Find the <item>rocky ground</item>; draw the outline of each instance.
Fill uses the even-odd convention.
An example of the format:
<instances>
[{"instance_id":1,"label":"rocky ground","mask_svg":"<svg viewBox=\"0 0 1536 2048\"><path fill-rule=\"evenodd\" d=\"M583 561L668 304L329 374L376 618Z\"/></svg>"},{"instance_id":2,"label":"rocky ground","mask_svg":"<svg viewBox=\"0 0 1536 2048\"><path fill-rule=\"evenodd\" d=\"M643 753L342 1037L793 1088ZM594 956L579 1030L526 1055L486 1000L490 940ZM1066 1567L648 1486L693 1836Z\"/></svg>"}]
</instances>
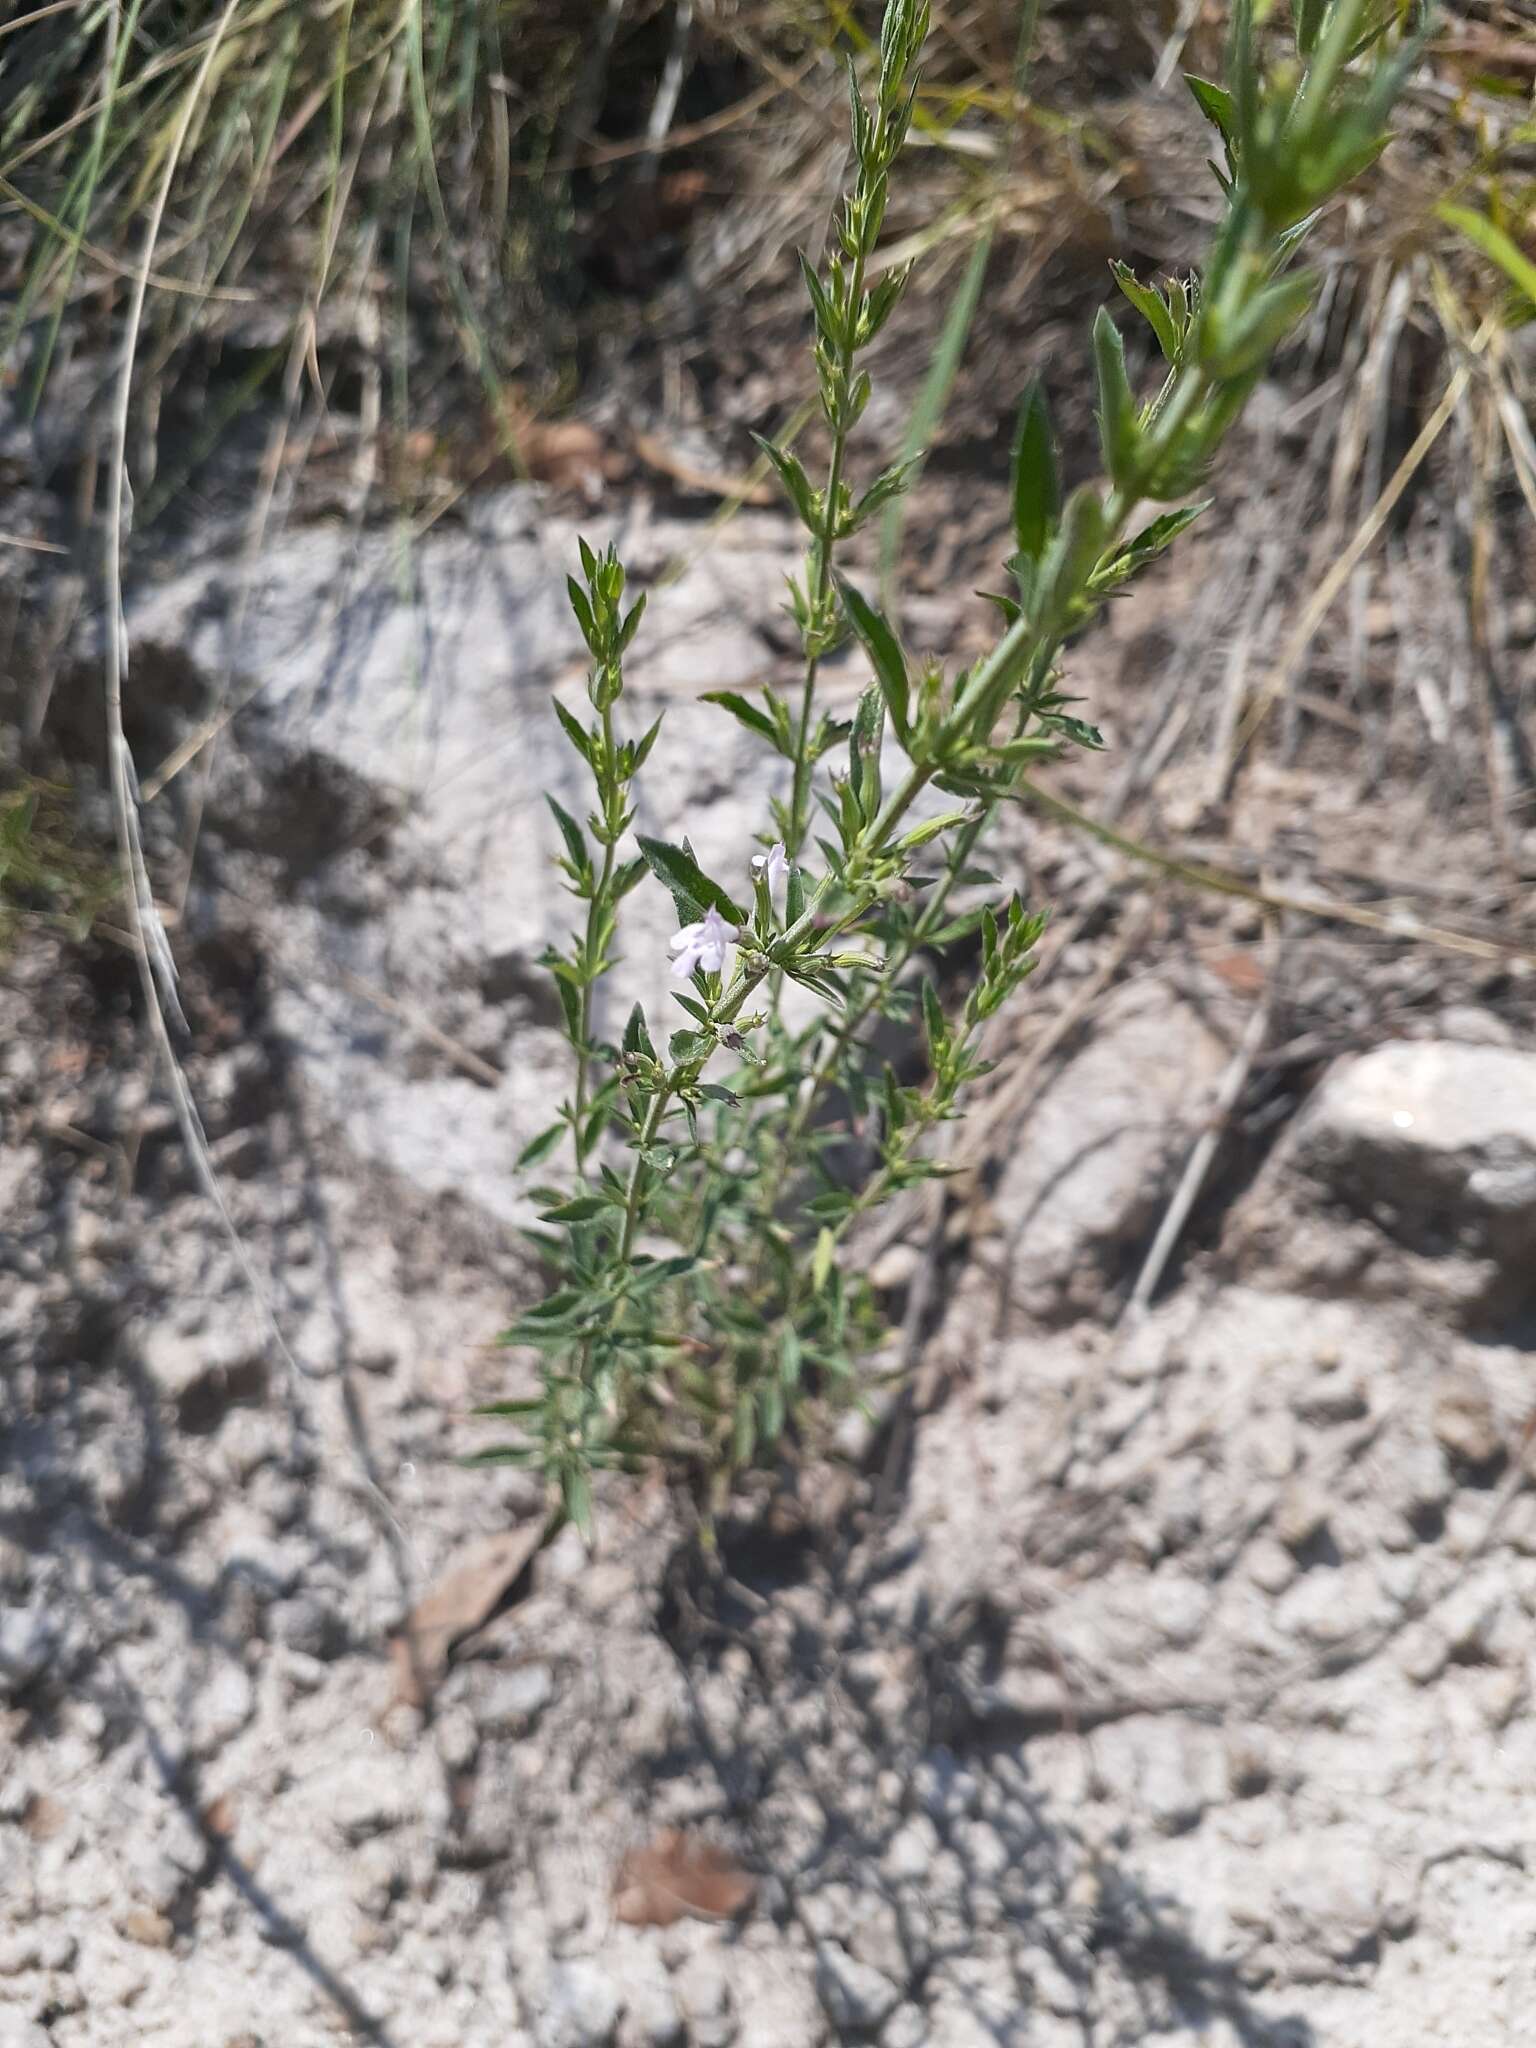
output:
<instances>
[{"instance_id":1,"label":"rocky ground","mask_svg":"<svg viewBox=\"0 0 1536 2048\"><path fill-rule=\"evenodd\" d=\"M292 1353L282 1357L192 1172L138 1035L132 967L110 950L26 940L0 988L0 2048L305 2048L349 2035L398 2048L924 2048L1488 2048L1523 2039L1536 1998L1536 1882L1531 1869L1536 1496L1523 1488L1536 1304L1536 1070L1527 979L1408 946L1342 952L1307 926L1266 957L1253 915L1154 902L1081 841L1019 826L999 860L1064 910L965 1175L870 1256L918 1365L910 1397L841 1427L837 1455L741 1506L707 1572L659 1483L609 1492L595 1559L568 1532L519 1573L485 1540L539 1524L528 1480L453 1464L477 1439L466 1408L507 1384L490 1340L527 1289L511 1160L560 1083L535 953L563 918L540 793L571 772L542 700L580 677L559 594L571 527L515 491L414 550L408 606L391 537L295 531L249 587L218 538L132 602L140 774L227 707L240 713L148 813L152 859L201 826L195 883L178 930L192 1080L231 1213ZM648 801L721 867L745 855L762 808L751 749L692 693L778 671L785 527L751 514L703 553L701 529L626 514L631 568L659 583L634 679L637 716L669 710ZM387 1648L408 1609L462 1566L493 1608L420 1706ZM624 1859L674 1841L713 1844L745 1876L726 1918L630 1908ZM1214 1118L1225 1141L1149 1304L1133 1289L1188 1159ZM1114 717L1157 592L1081 650ZM629 941L632 986L659 987L667 920L651 905ZM89 753L91 671L55 690L54 721ZM934 610L915 637L963 647L964 617ZM1295 777L1269 785L1291 822L1313 802Z\"/></svg>"}]
</instances>

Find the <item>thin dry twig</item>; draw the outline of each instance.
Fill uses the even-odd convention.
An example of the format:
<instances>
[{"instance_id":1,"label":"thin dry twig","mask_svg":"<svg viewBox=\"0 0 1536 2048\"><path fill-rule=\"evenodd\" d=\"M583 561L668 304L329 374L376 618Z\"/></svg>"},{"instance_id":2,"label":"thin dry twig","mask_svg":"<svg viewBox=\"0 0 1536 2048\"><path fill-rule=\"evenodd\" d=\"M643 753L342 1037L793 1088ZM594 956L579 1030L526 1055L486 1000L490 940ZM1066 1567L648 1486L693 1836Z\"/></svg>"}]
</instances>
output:
<instances>
[{"instance_id":1,"label":"thin dry twig","mask_svg":"<svg viewBox=\"0 0 1536 2048\"><path fill-rule=\"evenodd\" d=\"M1380 533L1392 511L1447 425L1471 377L1470 365L1463 363L1454 371L1444 394L1373 507L1312 595L1292 631L1276 665L1236 736L1233 748L1234 758L1242 753L1293 680L1317 632L1354 569Z\"/></svg>"},{"instance_id":2,"label":"thin dry twig","mask_svg":"<svg viewBox=\"0 0 1536 2048\"><path fill-rule=\"evenodd\" d=\"M1192 1150L1118 1320L1121 1324L1144 1317L1206 1180L1230 1120L1267 1035L1278 976L1280 943L1277 932L1264 985L1235 1051L1219 1083L1208 1121Z\"/></svg>"}]
</instances>

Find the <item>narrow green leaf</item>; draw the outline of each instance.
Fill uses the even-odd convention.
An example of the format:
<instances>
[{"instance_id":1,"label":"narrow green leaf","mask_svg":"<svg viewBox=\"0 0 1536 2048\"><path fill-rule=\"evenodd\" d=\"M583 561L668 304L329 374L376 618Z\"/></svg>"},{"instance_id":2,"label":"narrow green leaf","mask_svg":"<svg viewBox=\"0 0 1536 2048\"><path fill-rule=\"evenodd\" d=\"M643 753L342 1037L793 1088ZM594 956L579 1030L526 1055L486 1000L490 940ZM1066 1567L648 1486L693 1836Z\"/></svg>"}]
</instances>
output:
<instances>
[{"instance_id":1,"label":"narrow green leaf","mask_svg":"<svg viewBox=\"0 0 1536 2048\"><path fill-rule=\"evenodd\" d=\"M897 842L896 851L912 851L931 841L953 826L965 822L968 814L962 810L954 810L943 813L912 828Z\"/></svg>"},{"instance_id":2,"label":"narrow green leaf","mask_svg":"<svg viewBox=\"0 0 1536 2048\"><path fill-rule=\"evenodd\" d=\"M1506 275L1525 300L1536 310L1536 264L1491 219L1468 208L1446 203L1435 208L1439 217L1460 232Z\"/></svg>"},{"instance_id":3,"label":"narrow green leaf","mask_svg":"<svg viewBox=\"0 0 1536 2048\"><path fill-rule=\"evenodd\" d=\"M738 927L747 923L747 913L715 882L700 869L690 852L655 838L637 834L637 843L651 870L673 895L683 923L698 922L706 909L713 907L730 923Z\"/></svg>"},{"instance_id":4,"label":"narrow green leaf","mask_svg":"<svg viewBox=\"0 0 1536 2048\"><path fill-rule=\"evenodd\" d=\"M781 448L761 435L754 433L752 437L761 452L774 469L786 493L803 524L814 533L818 523L816 494L799 461L790 450Z\"/></svg>"},{"instance_id":5,"label":"narrow green leaf","mask_svg":"<svg viewBox=\"0 0 1536 2048\"><path fill-rule=\"evenodd\" d=\"M1025 392L1019 409L1012 454L1012 504L1014 536L1019 550L1030 561L1040 560L1060 513L1060 490L1051 424L1043 389L1038 380L1032 380Z\"/></svg>"},{"instance_id":6,"label":"narrow green leaf","mask_svg":"<svg viewBox=\"0 0 1536 2048\"><path fill-rule=\"evenodd\" d=\"M701 701L719 706L725 709L741 724L769 741L776 751L783 751L778 727L770 716L738 693L730 690L704 692Z\"/></svg>"},{"instance_id":7,"label":"narrow green leaf","mask_svg":"<svg viewBox=\"0 0 1536 2048\"><path fill-rule=\"evenodd\" d=\"M641 1003L636 1002L628 1018L622 1042L622 1051L627 1054L641 1055L655 1060L655 1049L647 1028Z\"/></svg>"},{"instance_id":8,"label":"narrow green leaf","mask_svg":"<svg viewBox=\"0 0 1536 2048\"><path fill-rule=\"evenodd\" d=\"M922 1005L931 1063L935 1069L941 1066L950 1044L950 1035L936 988L931 980L925 979L922 988Z\"/></svg>"},{"instance_id":9,"label":"narrow green leaf","mask_svg":"<svg viewBox=\"0 0 1536 2048\"><path fill-rule=\"evenodd\" d=\"M592 1534L592 1504L589 1478L585 1471L575 1467L567 1467L562 1474L562 1495L565 1514L586 1542L590 1542Z\"/></svg>"},{"instance_id":10,"label":"narrow green leaf","mask_svg":"<svg viewBox=\"0 0 1536 2048\"><path fill-rule=\"evenodd\" d=\"M909 686L905 663L898 641L887 621L847 579L838 574L836 582L847 616L871 663L895 731L905 745L909 737Z\"/></svg>"},{"instance_id":11,"label":"narrow green leaf","mask_svg":"<svg viewBox=\"0 0 1536 2048\"><path fill-rule=\"evenodd\" d=\"M540 1221L570 1223L588 1221L600 1214L611 1205L602 1197L594 1194L575 1198L556 1207L541 1213Z\"/></svg>"},{"instance_id":12,"label":"narrow green leaf","mask_svg":"<svg viewBox=\"0 0 1536 2048\"><path fill-rule=\"evenodd\" d=\"M1127 265L1119 261L1111 261L1111 270L1123 295L1143 316L1152 328L1164 357L1172 365L1178 364L1181 353L1181 341L1168 306L1159 292L1154 288L1141 284Z\"/></svg>"},{"instance_id":13,"label":"narrow green leaf","mask_svg":"<svg viewBox=\"0 0 1536 2048\"><path fill-rule=\"evenodd\" d=\"M576 822L550 793L545 792L546 801L556 820L565 843L570 862L580 875L584 875L590 867L590 858L584 837Z\"/></svg>"},{"instance_id":14,"label":"narrow green leaf","mask_svg":"<svg viewBox=\"0 0 1536 2048\"><path fill-rule=\"evenodd\" d=\"M831 1272L835 1248L835 1240L830 1229L823 1226L818 1235L812 1266L812 1279L813 1291L819 1293L823 1291Z\"/></svg>"},{"instance_id":15,"label":"narrow green leaf","mask_svg":"<svg viewBox=\"0 0 1536 2048\"><path fill-rule=\"evenodd\" d=\"M1106 469L1116 484L1123 485L1133 482L1140 442L1135 403L1127 377L1123 341L1107 308L1101 307L1094 322L1093 339L1099 398L1098 416L1101 444Z\"/></svg>"},{"instance_id":16,"label":"narrow green leaf","mask_svg":"<svg viewBox=\"0 0 1536 2048\"><path fill-rule=\"evenodd\" d=\"M526 1145L518 1156L516 1166L519 1170L534 1164L547 1156L558 1144L567 1127L563 1122L558 1122L544 1129Z\"/></svg>"},{"instance_id":17,"label":"narrow green leaf","mask_svg":"<svg viewBox=\"0 0 1536 2048\"><path fill-rule=\"evenodd\" d=\"M1184 81L1202 114L1217 129L1225 143L1229 144L1233 141L1235 130L1235 106L1232 94L1220 85L1191 74L1184 74Z\"/></svg>"},{"instance_id":18,"label":"narrow green leaf","mask_svg":"<svg viewBox=\"0 0 1536 2048\"><path fill-rule=\"evenodd\" d=\"M593 746L591 737L578 721L557 698L552 698L553 708L562 727L572 744L590 766L593 760Z\"/></svg>"}]
</instances>

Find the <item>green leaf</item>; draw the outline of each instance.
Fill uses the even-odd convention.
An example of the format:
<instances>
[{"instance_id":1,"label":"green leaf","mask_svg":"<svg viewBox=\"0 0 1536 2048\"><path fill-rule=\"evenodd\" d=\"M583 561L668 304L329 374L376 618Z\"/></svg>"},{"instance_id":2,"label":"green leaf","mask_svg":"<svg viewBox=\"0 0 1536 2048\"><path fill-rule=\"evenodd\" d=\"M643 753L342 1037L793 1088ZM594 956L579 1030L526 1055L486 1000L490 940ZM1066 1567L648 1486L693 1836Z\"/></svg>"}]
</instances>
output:
<instances>
[{"instance_id":1,"label":"green leaf","mask_svg":"<svg viewBox=\"0 0 1536 2048\"><path fill-rule=\"evenodd\" d=\"M585 1471L572 1465L563 1470L561 1480L564 1511L568 1519L577 1529L585 1541L590 1542L592 1534L592 1503L589 1477Z\"/></svg>"},{"instance_id":2,"label":"green leaf","mask_svg":"<svg viewBox=\"0 0 1536 2048\"><path fill-rule=\"evenodd\" d=\"M552 698L553 708L560 723L571 743L590 766L593 761L593 749L591 737L578 721L557 698Z\"/></svg>"},{"instance_id":3,"label":"green leaf","mask_svg":"<svg viewBox=\"0 0 1536 2048\"><path fill-rule=\"evenodd\" d=\"M1103 565L1095 581L1120 582L1170 545L1172 541L1205 512L1214 501L1207 499L1187 507L1158 516L1114 553Z\"/></svg>"},{"instance_id":4,"label":"green leaf","mask_svg":"<svg viewBox=\"0 0 1536 2048\"><path fill-rule=\"evenodd\" d=\"M532 1165L547 1156L559 1142L567 1127L563 1122L558 1122L544 1129L526 1145L518 1156L516 1166L519 1170Z\"/></svg>"},{"instance_id":5,"label":"green leaf","mask_svg":"<svg viewBox=\"0 0 1536 2048\"><path fill-rule=\"evenodd\" d=\"M1184 81L1204 117L1217 129L1225 143L1232 144L1235 132L1235 106L1233 95L1220 85L1191 74L1184 74Z\"/></svg>"},{"instance_id":6,"label":"green leaf","mask_svg":"<svg viewBox=\"0 0 1536 2048\"><path fill-rule=\"evenodd\" d=\"M589 651L596 655L598 651L596 629L592 609L587 595L573 577L567 576L567 587L571 606Z\"/></svg>"},{"instance_id":7,"label":"green leaf","mask_svg":"<svg viewBox=\"0 0 1536 2048\"><path fill-rule=\"evenodd\" d=\"M568 1036L573 1046L581 1047L583 1035L582 1000L578 990L565 975L555 973L554 978Z\"/></svg>"},{"instance_id":8,"label":"green leaf","mask_svg":"<svg viewBox=\"0 0 1536 2048\"><path fill-rule=\"evenodd\" d=\"M805 912L807 897L807 880L803 869L797 862L791 865L786 888L786 924L791 927L798 922Z\"/></svg>"},{"instance_id":9,"label":"green leaf","mask_svg":"<svg viewBox=\"0 0 1536 2048\"><path fill-rule=\"evenodd\" d=\"M475 1405L470 1412L477 1416L507 1418L541 1413L544 1405L542 1398L507 1401Z\"/></svg>"},{"instance_id":10,"label":"green leaf","mask_svg":"<svg viewBox=\"0 0 1536 2048\"><path fill-rule=\"evenodd\" d=\"M1161 294L1154 288L1141 284L1127 265L1119 261L1111 261L1111 270L1122 293L1152 327L1162 353L1170 365L1178 364L1181 354L1181 341L1170 311Z\"/></svg>"},{"instance_id":11,"label":"green leaf","mask_svg":"<svg viewBox=\"0 0 1536 2048\"><path fill-rule=\"evenodd\" d=\"M578 825L553 796L546 791L546 801L556 820L565 843L570 862L579 877L586 876L590 866L590 858L584 837Z\"/></svg>"},{"instance_id":12,"label":"green leaf","mask_svg":"<svg viewBox=\"0 0 1536 2048\"><path fill-rule=\"evenodd\" d=\"M786 1323L781 1332L779 1352L779 1373L781 1381L786 1388L792 1389L799 1384L802 1364L802 1350L799 1336L793 1325Z\"/></svg>"},{"instance_id":13,"label":"green leaf","mask_svg":"<svg viewBox=\"0 0 1536 2048\"><path fill-rule=\"evenodd\" d=\"M1304 57L1309 57L1317 44L1328 0L1295 0L1294 11L1295 40L1298 53Z\"/></svg>"},{"instance_id":14,"label":"green leaf","mask_svg":"<svg viewBox=\"0 0 1536 2048\"><path fill-rule=\"evenodd\" d=\"M1274 349L1310 306L1319 282L1316 273L1298 272L1279 281L1255 295L1236 318L1211 332L1204 321L1201 328L1202 358L1223 381L1236 380L1259 370Z\"/></svg>"},{"instance_id":15,"label":"green leaf","mask_svg":"<svg viewBox=\"0 0 1536 2048\"><path fill-rule=\"evenodd\" d=\"M905 745L909 736L909 687L905 663L896 636L885 619L848 580L838 574L836 582L847 616L871 663L895 731Z\"/></svg>"},{"instance_id":16,"label":"green leaf","mask_svg":"<svg viewBox=\"0 0 1536 2048\"><path fill-rule=\"evenodd\" d=\"M698 922L707 908L713 907L732 925L739 927L747 923L747 913L715 882L700 869L690 852L657 839L637 834L637 842L651 870L672 894L683 923Z\"/></svg>"},{"instance_id":17,"label":"green leaf","mask_svg":"<svg viewBox=\"0 0 1536 2048\"><path fill-rule=\"evenodd\" d=\"M804 252L796 251L804 284L811 301L816 325L822 336L835 347L840 345L843 337L836 313L822 283Z\"/></svg>"},{"instance_id":18,"label":"green leaf","mask_svg":"<svg viewBox=\"0 0 1536 2048\"><path fill-rule=\"evenodd\" d=\"M693 1064L706 1058L714 1048L715 1038L711 1032L694 1032L679 1030L671 1035L669 1042L669 1053L672 1060L679 1064Z\"/></svg>"},{"instance_id":19,"label":"green leaf","mask_svg":"<svg viewBox=\"0 0 1536 2048\"><path fill-rule=\"evenodd\" d=\"M922 1005L931 1063L935 1069L942 1065L950 1044L950 1035L936 988L931 980L925 979L922 988Z\"/></svg>"},{"instance_id":20,"label":"green leaf","mask_svg":"<svg viewBox=\"0 0 1536 2048\"><path fill-rule=\"evenodd\" d=\"M642 1055L651 1059L656 1059L656 1053L647 1028L641 1004L637 1002L633 1007L626 1024L621 1049L625 1054Z\"/></svg>"},{"instance_id":21,"label":"green leaf","mask_svg":"<svg viewBox=\"0 0 1536 2048\"><path fill-rule=\"evenodd\" d=\"M1040 560L1060 513L1060 490L1051 425L1043 389L1038 380L1031 380L1021 401L1012 452L1012 502L1013 528L1018 550L1031 561Z\"/></svg>"},{"instance_id":22,"label":"green leaf","mask_svg":"<svg viewBox=\"0 0 1536 2048\"><path fill-rule=\"evenodd\" d=\"M1519 293L1536 311L1536 265L1491 219L1470 209L1447 203L1436 207L1438 217L1459 231L1504 272Z\"/></svg>"},{"instance_id":23,"label":"green leaf","mask_svg":"<svg viewBox=\"0 0 1536 2048\"><path fill-rule=\"evenodd\" d=\"M897 842L895 851L911 851L924 845L955 825L964 823L968 814L962 810L954 810L943 813L912 828Z\"/></svg>"},{"instance_id":24,"label":"green leaf","mask_svg":"<svg viewBox=\"0 0 1536 2048\"><path fill-rule=\"evenodd\" d=\"M835 1242L831 1229L824 1227L819 1231L812 1264L812 1284L814 1293L823 1292L831 1273L835 1248Z\"/></svg>"},{"instance_id":25,"label":"green leaf","mask_svg":"<svg viewBox=\"0 0 1536 2048\"><path fill-rule=\"evenodd\" d=\"M733 1432L733 1455L737 1465L746 1465L752 1457L756 1442L756 1408L752 1391L743 1390L737 1401Z\"/></svg>"},{"instance_id":26,"label":"green leaf","mask_svg":"<svg viewBox=\"0 0 1536 2048\"><path fill-rule=\"evenodd\" d=\"M1134 481L1140 441L1136 407L1127 376L1123 341L1107 308L1101 306L1094 322L1093 338L1099 397L1098 419L1105 466L1116 485L1126 485Z\"/></svg>"},{"instance_id":27,"label":"green leaf","mask_svg":"<svg viewBox=\"0 0 1536 2048\"><path fill-rule=\"evenodd\" d=\"M539 1221L569 1223L589 1221L611 1206L605 1198L595 1195L578 1196L556 1207L541 1213Z\"/></svg>"},{"instance_id":28,"label":"green leaf","mask_svg":"<svg viewBox=\"0 0 1536 2048\"><path fill-rule=\"evenodd\" d=\"M701 701L719 706L725 709L741 724L769 741L776 751L783 752L779 731L773 719L738 693L730 690L704 692Z\"/></svg>"},{"instance_id":29,"label":"green leaf","mask_svg":"<svg viewBox=\"0 0 1536 2048\"><path fill-rule=\"evenodd\" d=\"M865 818L872 820L879 808L881 792L881 749L885 720L885 705L882 690L872 685L862 693L858 703L850 745L850 785L859 801Z\"/></svg>"},{"instance_id":30,"label":"green leaf","mask_svg":"<svg viewBox=\"0 0 1536 2048\"><path fill-rule=\"evenodd\" d=\"M814 533L818 525L819 513L815 493L798 459L788 449L782 449L761 435L754 433L752 437L761 452L773 467L787 495L804 525Z\"/></svg>"}]
</instances>

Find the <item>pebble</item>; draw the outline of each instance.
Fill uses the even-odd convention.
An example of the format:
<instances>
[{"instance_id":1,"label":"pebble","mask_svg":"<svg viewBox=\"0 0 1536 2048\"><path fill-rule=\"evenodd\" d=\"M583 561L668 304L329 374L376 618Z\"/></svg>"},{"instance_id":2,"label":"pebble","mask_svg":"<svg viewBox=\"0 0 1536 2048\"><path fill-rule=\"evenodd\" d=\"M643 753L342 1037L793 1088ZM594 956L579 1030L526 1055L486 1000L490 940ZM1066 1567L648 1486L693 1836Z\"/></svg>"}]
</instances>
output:
<instances>
[{"instance_id":1,"label":"pebble","mask_svg":"<svg viewBox=\"0 0 1536 2048\"><path fill-rule=\"evenodd\" d=\"M847 2031L870 2033L876 2031L901 2003L902 1990L874 1966L857 1960L834 1943L822 1943L817 1950L816 1975L817 1995L834 2026Z\"/></svg>"},{"instance_id":2,"label":"pebble","mask_svg":"<svg viewBox=\"0 0 1536 2048\"><path fill-rule=\"evenodd\" d=\"M40 2023L20 2013L0 2011L0 2048L52 2048L52 2037Z\"/></svg>"},{"instance_id":3,"label":"pebble","mask_svg":"<svg viewBox=\"0 0 1536 2048\"><path fill-rule=\"evenodd\" d=\"M0 1694L18 1696L48 1667L58 1648L58 1630L42 1606L0 1608Z\"/></svg>"},{"instance_id":4,"label":"pebble","mask_svg":"<svg viewBox=\"0 0 1536 2048\"><path fill-rule=\"evenodd\" d=\"M738 2031L738 2023L732 2007L729 1982L724 1964L720 1956L711 1950L702 1950L689 1957L678 1974L676 1990L681 2004L687 2015L689 2038L699 2048L729 2048Z\"/></svg>"},{"instance_id":5,"label":"pebble","mask_svg":"<svg viewBox=\"0 0 1536 2048\"><path fill-rule=\"evenodd\" d=\"M555 1685L553 1672L547 1664L534 1663L496 1674L473 1704L473 1711L481 1729L487 1733L520 1734L531 1728L554 1697Z\"/></svg>"},{"instance_id":6,"label":"pebble","mask_svg":"<svg viewBox=\"0 0 1536 2048\"><path fill-rule=\"evenodd\" d=\"M622 1998L610 1973L593 1959L578 1959L554 1965L549 1976L546 2006L535 2031L540 2048L608 2048L613 2041L622 2008Z\"/></svg>"}]
</instances>

